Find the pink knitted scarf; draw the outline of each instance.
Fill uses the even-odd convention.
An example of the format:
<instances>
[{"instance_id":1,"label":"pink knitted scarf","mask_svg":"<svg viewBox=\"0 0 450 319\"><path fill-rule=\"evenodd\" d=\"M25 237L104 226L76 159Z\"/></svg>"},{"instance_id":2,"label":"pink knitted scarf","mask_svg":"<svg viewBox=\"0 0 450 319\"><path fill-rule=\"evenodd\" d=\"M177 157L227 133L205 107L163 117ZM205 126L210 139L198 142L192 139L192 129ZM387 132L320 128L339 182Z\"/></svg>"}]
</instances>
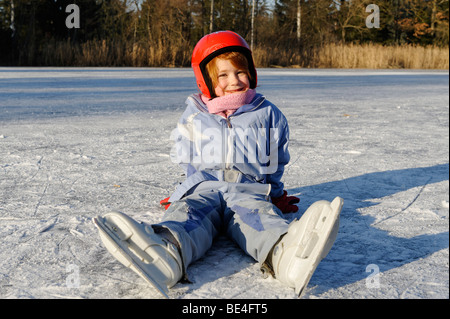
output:
<instances>
[{"instance_id":1,"label":"pink knitted scarf","mask_svg":"<svg viewBox=\"0 0 450 319\"><path fill-rule=\"evenodd\" d=\"M226 118L234 113L238 109L242 106L250 103L256 95L256 90L250 89L245 92L241 93L235 93L227 95L221 97L217 97L211 100L210 100L203 95L201 96L202 100L206 105L209 112L213 114L217 114Z\"/></svg>"}]
</instances>

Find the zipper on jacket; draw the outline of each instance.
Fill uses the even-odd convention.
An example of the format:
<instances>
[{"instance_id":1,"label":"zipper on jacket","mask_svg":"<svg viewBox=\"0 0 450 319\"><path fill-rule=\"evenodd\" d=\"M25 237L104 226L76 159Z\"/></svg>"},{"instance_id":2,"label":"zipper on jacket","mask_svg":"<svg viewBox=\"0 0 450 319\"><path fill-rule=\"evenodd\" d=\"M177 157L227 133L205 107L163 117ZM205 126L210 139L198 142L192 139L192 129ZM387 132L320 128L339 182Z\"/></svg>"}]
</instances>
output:
<instances>
[{"instance_id":1,"label":"zipper on jacket","mask_svg":"<svg viewBox=\"0 0 450 319\"><path fill-rule=\"evenodd\" d=\"M228 128L232 128L232 125L230 120L228 116L226 119L226 121Z\"/></svg>"},{"instance_id":2,"label":"zipper on jacket","mask_svg":"<svg viewBox=\"0 0 450 319\"><path fill-rule=\"evenodd\" d=\"M231 159L233 155L233 151L232 153L233 148L231 144L232 140L231 133L230 135L230 130L232 127L232 125L229 119L230 118L223 118L222 116L221 122L223 123L222 126L222 152L223 156L222 158L223 164L222 166L224 171L229 170L232 164ZM216 115L219 116L221 115Z\"/></svg>"}]
</instances>

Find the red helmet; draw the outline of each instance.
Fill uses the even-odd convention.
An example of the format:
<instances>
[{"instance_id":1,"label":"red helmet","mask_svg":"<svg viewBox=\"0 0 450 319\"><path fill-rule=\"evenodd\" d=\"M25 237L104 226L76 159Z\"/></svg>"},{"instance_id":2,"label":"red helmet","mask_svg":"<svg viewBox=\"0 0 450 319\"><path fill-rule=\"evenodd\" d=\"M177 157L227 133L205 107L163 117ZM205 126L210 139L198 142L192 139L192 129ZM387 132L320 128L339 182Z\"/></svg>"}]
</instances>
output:
<instances>
[{"instance_id":1,"label":"red helmet","mask_svg":"<svg viewBox=\"0 0 450 319\"><path fill-rule=\"evenodd\" d=\"M231 31L218 31L204 36L196 45L194 49L191 63L195 74L197 84L202 94L209 98L215 97L215 94L212 82L206 71L206 65L217 56L226 52L242 52L247 59L250 75L250 88L253 89L257 87L257 73L255 68L251 50L246 41L239 35Z\"/></svg>"}]
</instances>

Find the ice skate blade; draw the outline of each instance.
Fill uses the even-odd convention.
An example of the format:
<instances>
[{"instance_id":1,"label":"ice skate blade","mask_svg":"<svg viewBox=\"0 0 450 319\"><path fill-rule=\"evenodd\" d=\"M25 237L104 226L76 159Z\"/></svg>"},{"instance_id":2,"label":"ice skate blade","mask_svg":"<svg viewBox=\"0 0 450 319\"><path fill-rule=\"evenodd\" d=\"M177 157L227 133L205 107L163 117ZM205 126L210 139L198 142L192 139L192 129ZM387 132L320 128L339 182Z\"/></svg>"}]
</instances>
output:
<instances>
[{"instance_id":1,"label":"ice skate blade","mask_svg":"<svg viewBox=\"0 0 450 319\"><path fill-rule=\"evenodd\" d=\"M314 214L316 218L309 219L315 224L308 236L307 244L303 247L303 251L296 253L300 256L294 261L293 266L294 269L301 269L301 275L296 278L295 283L295 293L301 298L315 270L322 259L325 258L331 249L337 237L339 222L339 217L343 204L342 198L336 197L331 203L327 202L321 202L322 208Z\"/></svg>"},{"instance_id":2,"label":"ice skate blade","mask_svg":"<svg viewBox=\"0 0 450 319\"><path fill-rule=\"evenodd\" d=\"M148 234L138 234L142 231L139 227L143 228L144 226L138 225L125 215L118 213L113 213L108 216L108 220L102 217L98 217L93 220L95 225L99 231L100 237L106 248L115 258L125 266L133 270L147 282L157 289L165 298L169 298L168 295L167 280L175 276L173 269L177 270L175 258L168 252L163 252L156 250L158 244L162 245L166 244L156 242L156 245L149 241L148 237L152 237L152 231Z\"/></svg>"},{"instance_id":3,"label":"ice skate blade","mask_svg":"<svg viewBox=\"0 0 450 319\"><path fill-rule=\"evenodd\" d=\"M300 219L290 224L288 231L274 250L272 258L276 278L288 286L294 288L296 294L301 297L318 264L327 255L335 240L338 232L339 218L343 203L342 199L338 197L331 203L327 201L320 201L316 202L310 206Z\"/></svg>"}]
</instances>

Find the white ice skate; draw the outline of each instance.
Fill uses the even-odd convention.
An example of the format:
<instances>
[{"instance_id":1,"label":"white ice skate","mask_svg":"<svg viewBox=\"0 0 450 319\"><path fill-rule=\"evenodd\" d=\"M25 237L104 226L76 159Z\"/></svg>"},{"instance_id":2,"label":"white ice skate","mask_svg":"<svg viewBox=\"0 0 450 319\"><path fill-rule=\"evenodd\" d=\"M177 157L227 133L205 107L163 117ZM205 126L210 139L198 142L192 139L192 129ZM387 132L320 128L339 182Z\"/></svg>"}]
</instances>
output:
<instances>
[{"instance_id":1,"label":"white ice skate","mask_svg":"<svg viewBox=\"0 0 450 319\"><path fill-rule=\"evenodd\" d=\"M105 215L103 218L99 216L93 220L95 225L99 231L101 239L109 252L119 261L124 265L137 273L145 280L160 291L163 296L168 298L168 289L176 284L182 278L182 261L177 249L172 243L155 233L152 227L144 224L141 224L124 214L119 212L114 212Z\"/></svg>"},{"instance_id":2,"label":"white ice skate","mask_svg":"<svg viewBox=\"0 0 450 319\"><path fill-rule=\"evenodd\" d=\"M332 246L337 236L339 225L339 217L343 204L343 200L337 196L331 203L327 201L318 201L311 205L300 219L290 224L288 232L274 248L272 255L272 264L274 273L276 278L286 285L295 289L296 294L300 297L321 260L326 257Z\"/></svg>"}]
</instances>

